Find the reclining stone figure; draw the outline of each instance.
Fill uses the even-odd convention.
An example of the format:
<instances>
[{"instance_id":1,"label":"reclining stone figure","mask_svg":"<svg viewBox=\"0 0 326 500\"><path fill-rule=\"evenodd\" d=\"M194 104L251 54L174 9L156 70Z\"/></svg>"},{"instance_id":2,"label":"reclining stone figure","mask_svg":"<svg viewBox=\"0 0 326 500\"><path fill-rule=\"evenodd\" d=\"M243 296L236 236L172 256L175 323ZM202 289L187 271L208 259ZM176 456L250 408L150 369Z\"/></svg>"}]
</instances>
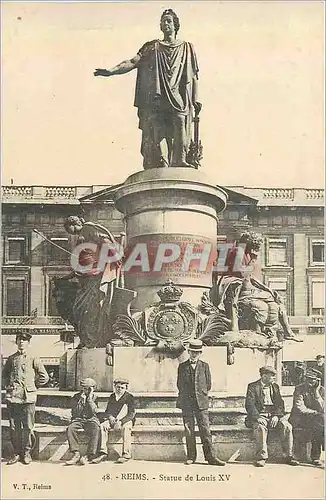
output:
<instances>
[{"instance_id":1,"label":"reclining stone figure","mask_svg":"<svg viewBox=\"0 0 326 500\"><path fill-rule=\"evenodd\" d=\"M257 261L262 239L257 233L247 232L242 234L239 240L227 254L227 270L221 275L215 277L215 282L211 290L209 299L214 307L215 314L225 318L231 322L229 330L251 330L256 333L269 337L277 337L280 323L283 331L283 339L301 342L291 329L285 307L278 293L267 286L254 276L257 271ZM238 271L235 266L236 257L241 245L244 252L241 265Z\"/></svg>"}]
</instances>

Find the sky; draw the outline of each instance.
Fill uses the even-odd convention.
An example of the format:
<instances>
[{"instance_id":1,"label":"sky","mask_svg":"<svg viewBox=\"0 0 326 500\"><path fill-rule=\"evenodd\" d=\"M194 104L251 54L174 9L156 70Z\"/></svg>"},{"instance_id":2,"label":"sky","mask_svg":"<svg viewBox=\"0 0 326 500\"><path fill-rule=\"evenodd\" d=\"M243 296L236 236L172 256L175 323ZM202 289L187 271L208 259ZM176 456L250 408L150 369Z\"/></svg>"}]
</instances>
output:
<instances>
[{"instance_id":1,"label":"sky","mask_svg":"<svg viewBox=\"0 0 326 500\"><path fill-rule=\"evenodd\" d=\"M125 59L131 58L146 41L160 37L159 20L164 9L171 7L179 14L181 26L178 38L193 42L198 57L200 100L203 105L200 122L200 134L204 149L202 169L215 183L226 186L305 187L323 187L324 165L324 6L322 1L228 1L221 2L190 1L186 2L52 2L2 2L2 183L20 185L103 185L123 182L128 175L142 169L137 111L133 104L136 72L107 78L93 77L93 70L99 67L110 68Z\"/></svg>"}]
</instances>

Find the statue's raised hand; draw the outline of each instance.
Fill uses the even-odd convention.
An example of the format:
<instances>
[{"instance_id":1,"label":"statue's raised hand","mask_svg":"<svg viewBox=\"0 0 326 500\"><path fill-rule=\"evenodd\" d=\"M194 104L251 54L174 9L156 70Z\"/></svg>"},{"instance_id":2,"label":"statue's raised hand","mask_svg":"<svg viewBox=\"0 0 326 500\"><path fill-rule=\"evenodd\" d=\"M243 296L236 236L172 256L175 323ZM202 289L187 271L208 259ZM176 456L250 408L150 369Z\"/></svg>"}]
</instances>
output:
<instances>
[{"instance_id":1,"label":"statue's raised hand","mask_svg":"<svg viewBox=\"0 0 326 500\"><path fill-rule=\"evenodd\" d=\"M108 70L104 69L98 68L93 72L94 76L110 76L111 73Z\"/></svg>"}]
</instances>

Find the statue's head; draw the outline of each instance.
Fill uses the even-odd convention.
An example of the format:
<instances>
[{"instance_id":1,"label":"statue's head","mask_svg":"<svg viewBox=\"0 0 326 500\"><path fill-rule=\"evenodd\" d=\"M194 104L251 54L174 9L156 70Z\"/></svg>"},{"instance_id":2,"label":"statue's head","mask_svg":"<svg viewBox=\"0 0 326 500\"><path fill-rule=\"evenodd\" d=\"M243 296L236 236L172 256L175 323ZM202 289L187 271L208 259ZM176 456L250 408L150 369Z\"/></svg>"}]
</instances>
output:
<instances>
[{"instance_id":1,"label":"statue's head","mask_svg":"<svg viewBox=\"0 0 326 500\"><path fill-rule=\"evenodd\" d=\"M171 9L166 9L163 13L161 17L160 24L160 28L163 33L167 32L168 33L172 30L174 30L175 34L177 34L179 30L180 26L180 22L178 17L176 13Z\"/></svg>"},{"instance_id":2,"label":"statue's head","mask_svg":"<svg viewBox=\"0 0 326 500\"><path fill-rule=\"evenodd\" d=\"M263 239L261 235L257 233L248 231L243 233L242 234L238 242L240 244L245 244L245 252L246 254L250 254L252 258L257 258L262 244L263 243Z\"/></svg>"},{"instance_id":3,"label":"statue's head","mask_svg":"<svg viewBox=\"0 0 326 500\"><path fill-rule=\"evenodd\" d=\"M70 234L78 234L81 230L85 221L84 220L84 219L78 216L69 216L66 220L64 224L64 227L66 231Z\"/></svg>"}]
</instances>

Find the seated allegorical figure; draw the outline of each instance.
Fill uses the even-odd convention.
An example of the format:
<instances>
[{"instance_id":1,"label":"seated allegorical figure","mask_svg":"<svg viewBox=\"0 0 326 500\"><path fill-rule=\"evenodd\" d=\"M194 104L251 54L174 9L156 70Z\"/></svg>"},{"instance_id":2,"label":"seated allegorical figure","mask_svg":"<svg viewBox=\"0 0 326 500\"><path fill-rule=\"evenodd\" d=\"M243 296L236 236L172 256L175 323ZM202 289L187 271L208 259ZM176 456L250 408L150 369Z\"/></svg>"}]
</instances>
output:
<instances>
[{"instance_id":1,"label":"seated allegorical figure","mask_svg":"<svg viewBox=\"0 0 326 500\"><path fill-rule=\"evenodd\" d=\"M275 336L279 323L283 330L284 339L302 341L292 332L288 319L285 307L278 293L267 286L257 278L257 261L262 239L257 233L247 232L242 234L239 240L227 254L226 264L227 270L221 275L216 276L214 285L211 291L211 300L220 312L225 314L232 321L232 329L249 330L269 336ZM239 246L243 246L244 252L241 264L237 270L237 254Z\"/></svg>"},{"instance_id":2,"label":"seated allegorical figure","mask_svg":"<svg viewBox=\"0 0 326 500\"><path fill-rule=\"evenodd\" d=\"M69 234L77 236L77 245L85 243L95 244L97 248L94 252L91 248L84 248L79 255L79 265L92 267L85 274L75 270L68 275L61 278L56 278L54 282L55 286L54 294L57 302L58 311L63 318L68 320L73 324L80 339L80 343L78 347L97 348L106 346L109 340L109 319L110 307L117 279L117 271L121 262L107 263L104 270L97 267L99 261L102 244L117 244L116 240L109 230L97 223L85 222L80 216L69 216L63 226Z\"/></svg>"}]
</instances>

